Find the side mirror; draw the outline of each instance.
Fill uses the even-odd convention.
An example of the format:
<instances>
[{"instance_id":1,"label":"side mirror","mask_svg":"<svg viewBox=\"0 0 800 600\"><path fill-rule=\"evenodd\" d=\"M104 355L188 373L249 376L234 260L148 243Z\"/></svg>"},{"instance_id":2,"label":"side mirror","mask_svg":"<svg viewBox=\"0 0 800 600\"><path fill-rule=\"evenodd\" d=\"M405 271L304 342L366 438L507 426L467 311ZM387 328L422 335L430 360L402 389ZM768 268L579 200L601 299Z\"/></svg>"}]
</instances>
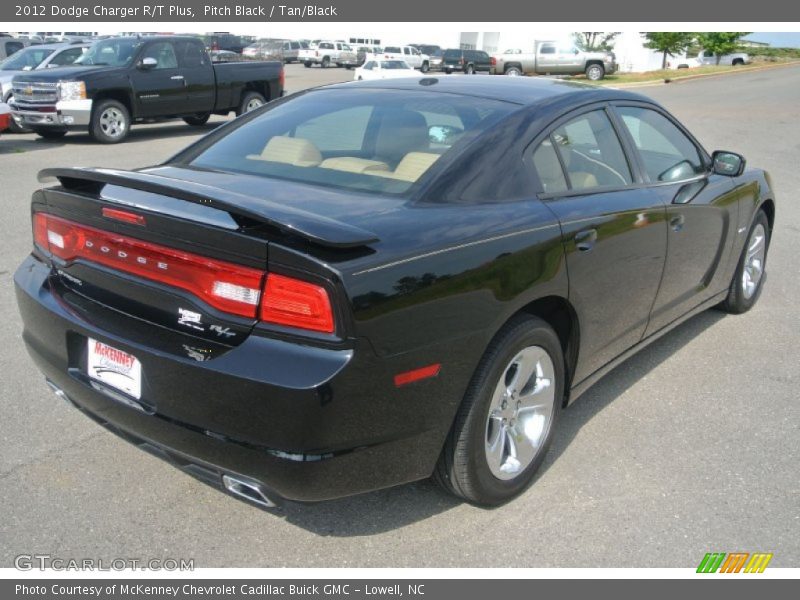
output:
<instances>
[{"instance_id":1,"label":"side mirror","mask_svg":"<svg viewBox=\"0 0 800 600\"><path fill-rule=\"evenodd\" d=\"M745 169L746 161L744 157L735 153L727 151L716 151L712 154L713 172L716 174L733 177L740 176Z\"/></svg>"},{"instance_id":2,"label":"side mirror","mask_svg":"<svg viewBox=\"0 0 800 600\"><path fill-rule=\"evenodd\" d=\"M140 62L138 67L142 70L150 70L156 67L158 63L156 59L152 57L144 57Z\"/></svg>"}]
</instances>

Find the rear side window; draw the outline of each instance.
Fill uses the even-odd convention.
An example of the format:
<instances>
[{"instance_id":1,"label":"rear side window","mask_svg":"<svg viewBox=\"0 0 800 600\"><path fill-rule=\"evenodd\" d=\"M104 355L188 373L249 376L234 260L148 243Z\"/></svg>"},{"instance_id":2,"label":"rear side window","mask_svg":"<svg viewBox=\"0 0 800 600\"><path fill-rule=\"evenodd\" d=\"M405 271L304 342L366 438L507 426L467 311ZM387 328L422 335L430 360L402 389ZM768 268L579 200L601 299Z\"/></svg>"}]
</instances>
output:
<instances>
[{"instance_id":1,"label":"rear side window","mask_svg":"<svg viewBox=\"0 0 800 600\"><path fill-rule=\"evenodd\" d=\"M543 44L540 48L540 54L555 54L556 52L556 48L554 44Z\"/></svg>"},{"instance_id":2,"label":"rear side window","mask_svg":"<svg viewBox=\"0 0 800 600\"><path fill-rule=\"evenodd\" d=\"M581 115L559 127L552 133L551 138L560 156L565 168L570 189L575 190L589 189L598 187L626 185L632 182L631 172L619 140L604 110L596 110Z\"/></svg>"},{"instance_id":3,"label":"rear side window","mask_svg":"<svg viewBox=\"0 0 800 600\"><path fill-rule=\"evenodd\" d=\"M544 193L557 193L567 191L568 187L562 168L555 150L550 139L545 139L538 147L533 155L533 164Z\"/></svg>"},{"instance_id":4,"label":"rear side window","mask_svg":"<svg viewBox=\"0 0 800 600\"><path fill-rule=\"evenodd\" d=\"M197 68L201 66L205 63L205 49L201 43L186 41L176 43L176 48L178 55L180 65L185 68Z\"/></svg>"},{"instance_id":5,"label":"rear side window","mask_svg":"<svg viewBox=\"0 0 800 600\"><path fill-rule=\"evenodd\" d=\"M654 182L678 181L696 176L706 171L703 158L694 143L674 124L666 117L654 110L636 107L618 107L618 111L636 146L643 160L646 172L650 180Z\"/></svg>"},{"instance_id":6,"label":"rear side window","mask_svg":"<svg viewBox=\"0 0 800 600\"><path fill-rule=\"evenodd\" d=\"M176 160L180 163L199 167L303 182L316 185L395 194L404 193L445 155L466 144L513 109L514 105L498 101L429 92L402 92L395 90L355 90L332 89L311 92L279 104L236 127L189 150Z\"/></svg>"}]
</instances>

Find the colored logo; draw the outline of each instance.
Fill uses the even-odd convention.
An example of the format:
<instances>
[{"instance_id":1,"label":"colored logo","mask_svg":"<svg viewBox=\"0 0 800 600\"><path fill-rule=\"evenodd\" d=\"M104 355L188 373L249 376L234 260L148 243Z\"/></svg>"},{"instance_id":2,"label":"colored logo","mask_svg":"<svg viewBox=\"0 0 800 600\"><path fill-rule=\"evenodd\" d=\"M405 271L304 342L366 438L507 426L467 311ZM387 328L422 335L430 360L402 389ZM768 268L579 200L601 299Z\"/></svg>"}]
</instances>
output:
<instances>
[{"instance_id":1,"label":"colored logo","mask_svg":"<svg viewBox=\"0 0 800 600\"><path fill-rule=\"evenodd\" d=\"M755 553L751 554L744 552L737 553L707 553L702 560L696 570L697 573L763 573L773 556L773 553Z\"/></svg>"}]
</instances>

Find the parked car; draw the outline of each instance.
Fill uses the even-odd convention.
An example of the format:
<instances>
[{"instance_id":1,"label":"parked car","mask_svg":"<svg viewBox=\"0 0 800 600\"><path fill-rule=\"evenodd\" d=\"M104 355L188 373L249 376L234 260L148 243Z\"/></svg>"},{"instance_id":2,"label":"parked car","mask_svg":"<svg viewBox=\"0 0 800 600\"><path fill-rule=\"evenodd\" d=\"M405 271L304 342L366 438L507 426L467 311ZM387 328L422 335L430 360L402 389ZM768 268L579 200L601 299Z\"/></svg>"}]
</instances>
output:
<instances>
[{"instance_id":1,"label":"parked car","mask_svg":"<svg viewBox=\"0 0 800 600\"><path fill-rule=\"evenodd\" d=\"M492 74L515 76L526 75L568 75L585 74L588 79L594 81L601 80L608 74L613 74L617 69L616 59L612 52L591 52L583 51L571 44L566 44L553 41L537 41L534 45L534 52L515 54L496 54L492 56Z\"/></svg>"},{"instance_id":2,"label":"parked car","mask_svg":"<svg viewBox=\"0 0 800 600\"><path fill-rule=\"evenodd\" d=\"M5 103L0 102L0 132L6 131L10 128L13 121L11 116L10 107Z\"/></svg>"},{"instance_id":3,"label":"parked car","mask_svg":"<svg viewBox=\"0 0 800 600\"><path fill-rule=\"evenodd\" d=\"M323 68L327 68L333 64L339 68L343 66L349 69L358 65L357 55L348 44L340 41L327 41L323 40L315 44L309 44L309 48L299 50L298 58L300 62L303 62L304 66L308 68L315 64Z\"/></svg>"},{"instance_id":4,"label":"parked car","mask_svg":"<svg viewBox=\"0 0 800 600\"><path fill-rule=\"evenodd\" d=\"M403 61L413 68L426 72L430 69L430 57L422 53L416 48L412 46L385 46L382 53L385 59L399 60Z\"/></svg>"},{"instance_id":5,"label":"parked car","mask_svg":"<svg viewBox=\"0 0 800 600\"><path fill-rule=\"evenodd\" d=\"M702 66L702 62L698 57L680 56L673 57L670 57L667 62L667 69L683 69L696 68Z\"/></svg>"},{"instance_id":6,"label":"parked car","mask_svg":"<svg viewBox=\"0 0 800 600\"><path fill-rule=\"evenodd\" d=\"M490 57L485 51L456 49L448 49L443 52L441 67L447 74L458 71L468 74L472 74L483 71L488 73L492 66Z\"/></svg>"},{"instance_id":7,"label":"parked car","mask_svg":"<svg viewBox=\"0 0 800 600\"><path fill-rule=\"evenodd\" d=\"M379 46L359 46L354 50L356 50L357 60L357 64L360 66L365 63L367 58L378 53L382 52L382 48Z\"/></svg>"},{"instance_id":8,"label":"parked car","mask_svg":"<svg viewBox=\"0 0 800 600\"><path fill-rule=\"evenodd\" d=\"M286 40L260 40L248 46L243 51L242 55L252 58L274 60L280 60L288 64L299 61L299 52L303 49L308 49L309 45L306 41Z\"/></svg>"},{"instance_id":9,"label":"parked car","mask_svg":"<svg viewBox=\"0 0 800 600\"><path fill-rule=\"evenodd\" d=\"M212 64L201 40L195 37L173 36L119 37L97 42L71 66L16 75L12 84L13 101L12 110L15 120L43 137L58 138L73 130L88 131L95 140L104 143L115 143L125 140L133 122L157 118L183 118L189 125L203 125L212 114L244 113L282 95L284 82L283 64L276 62L236 62Z\"/></svg>"},{"instance_id":10,"label":"parked car","mask_svg":"<svg viewBox=\"0 0 800 600\"><path fill-rule=\"evenodd\" d=\"M364 65L355 69L354 76L354 80L392 79L406 77L421 77L420 72L412 68L402 60L385 59L379 56L367 60Z\"/></svg>"},{"instance_id":11,"label":"parked car","mask_svg":"<svg viewBox=\"0 0 800 600\"><path fill-rule=\"evenodd\" d=\"M59 43L30 46L19 51L10 57L0 62L0 101L7 103L13 103L12 80L15 75L23 72L41 69L54 68L73 64L88 48L90 43ZM20 133L27 130L12 119L11 132Z\"/></svg>"},{"instance_id":12,"label":"parked car","mask_svg":"<svg viewBox=\"0 0 800 600\"><path fill-rule=\"evenodd\" d=\"M776 202L769 176L732 152L706 150L673 116L647 96L559 81L460 77L351 82L301 92L217 129L164 163L135 171L81 168L45 169L40 181L59 180L32 196L34 247L13 276L27 349L57 395L121 436L235 496L265 507L286 499L316 502L434 476L447 490L478 505L501 505L527 488L544 458L564 408L627 357L702 310L717 305L734 314L749 310L760 297Z\"/></svg>"},{"instance_id":13,"label":"parked car","mask_svg":"<svg viewBox=\"0 0 800 600\"><path fill-rule=\"evenodd\" d=\"M747 53L741 52L727 54L720 56L718 61L716 56L711 50L700 50L697 56L703 65L712 65L741 66L748 64L752 61Z\"/></svg>"},{"instance_id":14,"label":"parked car","mask_svg":"<svg viewBox=\"0 0 800 600\"><path fill-rule=\"evenodd\" d=\"M207 50L211 51L218 50L227 50L241 54L246 46L251 42L240 36L227 33L216 33L214 34L208 34L203 37Z\"/></svg>"},{"instance_id":15,"label":"parked car","mask_svg":"<svg viewBox=\"0 0 800 600\"><path fill-rule=\"evenodd\" d=\"M10 37L4 37L0 39L0 60L3 60L24 48L35 44L29 40Z\"/></svg>"},{"instance_id":16,"label":"parked car","mask_svg":"<svg viewBox=\"0 0 800 600\"><path fill-rule=\"evenodd\" d=\"M227 50L212 50L207 52L212 63L233 62L241 62L247 58L242 54Z\"/></svg>"}]
</instances>

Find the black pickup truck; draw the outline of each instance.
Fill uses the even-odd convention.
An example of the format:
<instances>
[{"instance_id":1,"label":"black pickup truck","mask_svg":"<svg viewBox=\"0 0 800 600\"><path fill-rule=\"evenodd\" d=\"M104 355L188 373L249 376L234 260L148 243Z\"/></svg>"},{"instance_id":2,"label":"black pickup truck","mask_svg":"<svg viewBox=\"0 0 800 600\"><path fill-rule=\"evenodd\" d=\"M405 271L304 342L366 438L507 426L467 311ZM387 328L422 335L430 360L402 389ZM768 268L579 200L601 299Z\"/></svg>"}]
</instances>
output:
<instances>
[{"instance_id":1,"label":"black pickup truck","mask_svg":"<svg viewBox=\"0 0 800 600\"><path fill-rule=\"evenodd\" d=\"M153 36L149 37L116 37L96 43L73 66L17 75L12 82L14 101L10 109L16 121L45 138L58 138L73 130L87 130L94 139L103 143L116 143L126 139L132 123L164 118L181 118L190 125L204 125L211 114L245 113L283 95L284 73L281 62L242 62L213 64L200 38L175 36Z\"/></svg>"}]
</instances>

